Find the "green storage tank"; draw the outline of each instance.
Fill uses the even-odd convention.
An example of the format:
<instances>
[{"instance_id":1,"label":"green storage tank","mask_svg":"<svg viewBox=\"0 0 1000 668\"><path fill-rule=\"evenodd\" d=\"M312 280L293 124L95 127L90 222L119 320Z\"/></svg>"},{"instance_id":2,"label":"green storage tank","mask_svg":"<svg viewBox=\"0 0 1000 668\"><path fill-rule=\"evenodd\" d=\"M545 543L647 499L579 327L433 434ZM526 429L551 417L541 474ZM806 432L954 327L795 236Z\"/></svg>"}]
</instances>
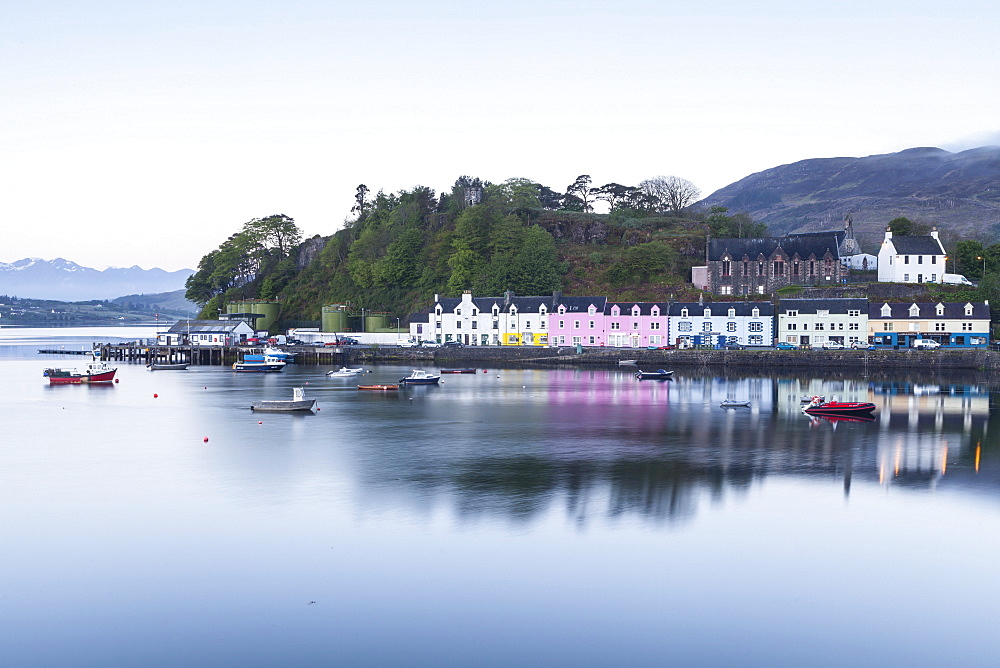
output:
<instances>
[{"instance_id":1,"label":"green storage tank","mask_svg":"<svg viewBox=\"0 0 1000 668\"><path fill-rule=\"evenodd\" d=\"M345 306L341 305L322 306L321 327L321 332L343 332L348 331L348 313Z\"/></svg>"},{"instance_id":2,"label":"green storage tank","mask_svg":"<svg viewBox=\"0 0 1000 668\"><path fill-rule=\"evenodd\" d=\"M277 321L280 308L280 304L276 301L270 300L251 300L241 300L227 303L226 308L226 313L231 314L248 313L259 314L264 317L256 318L253 325L256 331L270 331Z\"/></svg>"},{"instance_id":3,"label":"green storage tank","mask_svg":"<svg viewBox=\"0 0 1000 668\"><path fill-rule=\"evenodd\" d=\"M365 331L370 332L374 332L383 331L388 329L387 320L388 322L388 317L383 314L374 314L365 316Z\"/></svg>"}]
</instances>

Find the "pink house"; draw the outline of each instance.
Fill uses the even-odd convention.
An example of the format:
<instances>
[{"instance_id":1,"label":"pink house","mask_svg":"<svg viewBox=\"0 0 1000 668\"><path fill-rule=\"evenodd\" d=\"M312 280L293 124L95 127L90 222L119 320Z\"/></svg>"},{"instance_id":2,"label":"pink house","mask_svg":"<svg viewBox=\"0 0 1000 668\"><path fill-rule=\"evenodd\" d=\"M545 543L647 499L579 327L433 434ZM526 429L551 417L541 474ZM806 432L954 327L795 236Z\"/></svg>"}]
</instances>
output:
<instances>
[{"instance_id":1,"label":"pink house","mask_svg":"<svg viewBox=\"0 0 1000 668\"><path fill-rule=\"evenodd\" d=\"M605 317L607 345L613 347L642 348L668 344L668 304L656 302L608 302L605 308Z\"/></svg>"},{"instance_id":2,"label":"pink house","mask_svg":"<svg viewBox=\"0 0 1000 668\"><path fill-rule=\"evenodd\" d=\"M605 346L605 306L607 301L606 297L568 297L557 294L554 307L548 314L549 343L562 346L578 345L589 346Z\"/></svg>"}]
</instances>

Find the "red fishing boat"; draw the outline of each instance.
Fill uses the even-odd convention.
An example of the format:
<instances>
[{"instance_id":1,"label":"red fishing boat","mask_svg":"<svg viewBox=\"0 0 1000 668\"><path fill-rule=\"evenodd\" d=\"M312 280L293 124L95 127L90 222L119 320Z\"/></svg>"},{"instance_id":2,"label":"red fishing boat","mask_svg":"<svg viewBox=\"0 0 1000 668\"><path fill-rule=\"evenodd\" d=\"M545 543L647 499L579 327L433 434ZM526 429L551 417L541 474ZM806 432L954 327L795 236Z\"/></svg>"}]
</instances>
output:
<instances>
[{"instance_id":1,"label":"red fishing boat","mask_svg":"<svg viewBox=\"0 0 1000 668\"><path fill-rule=\"evenodd\" d=\"M48 368L44 370L43 375L49 379L50 384L87 384L110 383L114 382L117 369L113 368L102 362L95 361L88 364L84 371L78 371L74 369Z\"/></svg>"},{"instance_id":2,"label":"red fishing boat","mask_svg":"<svg viewBox=\"0 0 1000 668\"><path fill-rule=\"evenodd\" d=\"M802 410L809 415L826 417L833 416L838 416L860 418L871 417L876 407L875 403L865 402L854 402L824 401L819 397L815 397Z\"/></svg>"}]
</instances>

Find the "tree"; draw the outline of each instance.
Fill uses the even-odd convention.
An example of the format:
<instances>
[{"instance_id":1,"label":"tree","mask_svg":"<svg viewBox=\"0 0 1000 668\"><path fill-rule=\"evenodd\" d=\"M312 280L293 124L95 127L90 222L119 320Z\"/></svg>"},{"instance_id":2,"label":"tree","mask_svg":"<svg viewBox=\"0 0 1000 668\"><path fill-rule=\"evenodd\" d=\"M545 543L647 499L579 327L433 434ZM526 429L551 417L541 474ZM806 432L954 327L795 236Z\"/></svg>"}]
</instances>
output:
<instances>
[{"instance_id":1,"label":"tree","mask_svg":"<svg viewBox=\"0 0 1000 668\"><path fill-rule=\"evenodd\" d=\"M590 189L590 193L596 199L608 202L611 211L624 207L629 208L636 208L631 204L636 201L638 195L642 193L638 188L630 186L626 186L616 183L610 183L599 187Z\"/></svg>"},{"instance_id":2,"label":"tree","mask_svg":"<svg viewBox=\"0 0 1000 668\"><path fill-rule=\"evenodd\" d=\"M697 200L700 195L700 190L691 182L680 177L672 176L657 176L640 182L639 188L652 200L658 203L657 211L668 211L678 216L685 208Z\"/></svg>"},{"instance_id":3,"label":"tree","mask_svg":"<svg viewBox=\"0 0 1000 668\"><path fill-rule=\"evenodd\" d=\"M888 225L890 230L894 236L926 236L930 231L930 227L928 224L916 222L904 217L898 217L891 220Z\"/></svg>"},{"instance_id":4,"label":"tree","mask_svg":"<svg viewBox=\"0 0 1000 668\"><path fill-rule=\"evenodd\" d=\"M591 210L590 199L590 186L592 181L590 175L579 175L573 183L567 186L566 197L572 196L578 199L582 202L582 211L587 212Z\"/></svg>"},{"instance_id":5,"label":"tree","mask_svg":"<svg viewBox=\"0 0 1000 668\"><path fill-rule=\"evenodd\" d=\"M755 223L749 215L743 212L729 216L727 207L719 206L712 206L706 219L711 235L716 238L759 238L765 234L767 226L763 223Z\"/></svg>"},{"instance_id":6,"label":"tree","mask_svg":"<svg viewBox=\"0 0 1000 668\"><path fill-rule=\"evenodd\" d=\"M370 191L365 184L359 184L357 187L355 197L355 204L351 209L352 212L357 212L359 218L363 218L367 209L370 205L367 197Z\"/></svg>"}]
</instances>

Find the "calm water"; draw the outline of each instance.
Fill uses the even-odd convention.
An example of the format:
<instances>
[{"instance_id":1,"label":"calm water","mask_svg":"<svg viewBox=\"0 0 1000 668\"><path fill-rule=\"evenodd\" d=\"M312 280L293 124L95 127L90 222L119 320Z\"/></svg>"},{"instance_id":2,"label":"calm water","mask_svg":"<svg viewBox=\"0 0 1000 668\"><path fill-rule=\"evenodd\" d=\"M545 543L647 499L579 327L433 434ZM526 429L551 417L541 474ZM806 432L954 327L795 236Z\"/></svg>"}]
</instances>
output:
<instances>
[{"instance_id":1,"label":"calm water","mask_svg":"<svg viewBox=\"0 0 1000 668\"><path fill-rule=\"evenodd\" d=\"M5 419L0 464L0 665L995 665L1000 656L998 552L1000 547L1000 448L991 383L970 376L913 378L722 377L678 370L675 382L638 382L624 369L499 370L446 377L442 385L388 395L357 392L354 379L327 379L327 367L289 367L282 374L246 375L215 367L152 373L141 366L119 365L119 385L50 387L40 373L47 365L80 366L85 358L37 355L42 345L89 346L91 341L151 335L137 330L0 330L0 401ZM799 396L818 393L878 403L877 420L869 423L814 421L800 414ZM247 406L258 398L288 398L297 384L320 402L314 415L252 414ZM376 366L365 381L394 382L410 369ZM752 400L751 409L721 409L726 397Z\"/></svg>"}]
</instances>

